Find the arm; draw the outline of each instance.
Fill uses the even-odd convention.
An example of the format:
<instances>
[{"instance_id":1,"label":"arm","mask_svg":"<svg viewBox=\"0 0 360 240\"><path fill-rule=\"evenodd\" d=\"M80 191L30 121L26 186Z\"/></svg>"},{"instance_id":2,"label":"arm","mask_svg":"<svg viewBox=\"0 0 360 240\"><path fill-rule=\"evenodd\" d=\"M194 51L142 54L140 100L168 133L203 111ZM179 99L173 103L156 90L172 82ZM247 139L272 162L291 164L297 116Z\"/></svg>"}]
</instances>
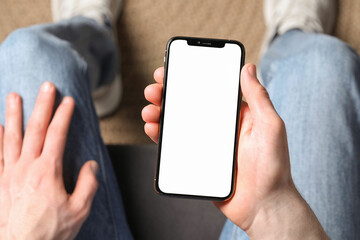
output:
<instances>
[{"instance_id":1,"label":"arm","mask_svg":"<svg viewBox=\"0 0 360 240\"><path fill-rule=\"evenodd\" d=\"M24 138L22 134L22 108L20 96L14 93L9 94L6 103L6 116L5 129L0 125L0 233L1 239L73 239L76 235L89 213L92 201L97 189L96 173L98 166L95 161L89 161L82 168L73 194L69 195L64 188L62 173L62 162L67 133L75 104L72 98L65 97L52 117L55 95L55 86L48 82L42 85L37 101L27 127Z\"/></svg>"},{"instance_id":2,"label":"arm","mask_svg":"<svg viewBox=\"0 0 360 240\"><path fill-rule=\"evenodd\" d=\"M256 76L255 65L249 64L242 69L241 80L242 92L247 101L242 103L241 112L236 184L235 192L231 199L224 202L218 202L214 203L231 221L247 232L251 239L327 239L326 234L313 212L298 192L293 183L290 171L290 164L285 125L275 110L264 87L260 84ZM149 86L145 89L145 96L152 104L145 107L142 112L142 116L145 122L145 132L154 141L158 143L160 110L164 68L159 68L154 72L154 77L157 83Z\"/></svg>"},{"instance_id":3,"label":"arm","mask_svg":"<svg viewBox=\"0 0 360 240\"><path fill-rule=\"evenodd\" d=\"M257 212L250 226L246 231L251 239L320 239L329 239L313 212L294 187L290 187L289 189L284 189L280 192L274 194L273 198L261 204L261 206Z\"/></svg>"}]
</instances>

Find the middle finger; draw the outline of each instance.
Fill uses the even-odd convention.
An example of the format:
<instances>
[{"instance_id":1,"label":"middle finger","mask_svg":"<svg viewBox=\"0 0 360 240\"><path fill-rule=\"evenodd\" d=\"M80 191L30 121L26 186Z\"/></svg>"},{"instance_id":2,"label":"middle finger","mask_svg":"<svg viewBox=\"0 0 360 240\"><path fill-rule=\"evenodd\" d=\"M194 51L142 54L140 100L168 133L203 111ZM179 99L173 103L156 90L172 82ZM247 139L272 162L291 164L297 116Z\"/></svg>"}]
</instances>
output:
<instances>
[{"instance_id":1,"label":"middle finger","mask_svg":"<svg viewBox=\"0 0 360 240\"><path fill-rule=\"evenodd\" d=\"M142 111L142 117L145 122L148 122L159 123L160 117L160 107L156 106L151 104L144 107Z\"/></svg>"},{"instance_id":2,"label":"middle finger","mask_svg":"<svg viewBox=\"0 0 360 240\"><path fill-rule=\"evenodd\" d=\"M43 146L46 133L52 114L55 98L55 88L53 84L49 82L46 82L42 84L33 112L30 119L25 133L22 154L34 158L39 156L41 152Z\"/></svg>"},{"instance_id":3,"label":"middle finger","mask_svg":"<svg viewBox=\"0 0 360 240\"><path fill-rule=\"evenodd\" d=\"M162 85L158 84L152 84L148 86L147 86L144 91L145 98L150 102L154 104L159 106L161 105L162 97L162 89L163 89Z\"/></svg>"}]
</instances>

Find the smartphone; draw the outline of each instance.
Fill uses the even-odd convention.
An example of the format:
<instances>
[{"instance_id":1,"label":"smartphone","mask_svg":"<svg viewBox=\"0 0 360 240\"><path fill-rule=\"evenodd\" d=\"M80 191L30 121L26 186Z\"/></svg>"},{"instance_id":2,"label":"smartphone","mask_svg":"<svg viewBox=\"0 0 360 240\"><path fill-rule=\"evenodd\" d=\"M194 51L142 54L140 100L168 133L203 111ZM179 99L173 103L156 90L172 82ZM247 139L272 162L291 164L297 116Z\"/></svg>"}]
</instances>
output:
<instances>
[{"instance_id":1,"label":"smartphone","mask_svg":"<svg viewBox=\"0 0 360 240\"><path fill-rule=\"evenodd\" d=\"M215 200L225 200L231 197L234 189L234 183L238 138L238 126L241 103L240 74L244 61L245 52L243 46L240 42L231 40L196 38L190 37L174 37L168 41L165 61L164 84L161 109L160 126L155 183L155 190L161 194L173 196L210 199Z\"/></svg>"}]
</instances>

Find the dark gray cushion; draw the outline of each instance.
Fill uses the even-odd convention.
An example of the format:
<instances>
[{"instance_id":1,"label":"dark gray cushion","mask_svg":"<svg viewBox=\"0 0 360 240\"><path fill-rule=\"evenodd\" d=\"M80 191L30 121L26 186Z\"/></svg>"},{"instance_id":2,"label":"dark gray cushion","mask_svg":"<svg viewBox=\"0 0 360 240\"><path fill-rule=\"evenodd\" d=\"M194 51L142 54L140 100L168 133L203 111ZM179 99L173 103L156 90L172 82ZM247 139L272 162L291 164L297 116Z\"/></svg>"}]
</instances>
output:
<instances>
[{"instance_id":1,"label":"dark gray cushion","mask_svg":"<svg viewBox=\"0 0 360 240\"><path fill-rule=\"evenodd\" d=\"M184 199L160 196L154 190L154 178L156 159L156 145L130 145L128 146L108 146L109 151L118 179L119 184L122 194L128 221L132 232L135 239L157 239L155 240L170 239L174 240L181 239L218 239L226 217L209 201L201 200Z\"/></svg>"}]
</instances>

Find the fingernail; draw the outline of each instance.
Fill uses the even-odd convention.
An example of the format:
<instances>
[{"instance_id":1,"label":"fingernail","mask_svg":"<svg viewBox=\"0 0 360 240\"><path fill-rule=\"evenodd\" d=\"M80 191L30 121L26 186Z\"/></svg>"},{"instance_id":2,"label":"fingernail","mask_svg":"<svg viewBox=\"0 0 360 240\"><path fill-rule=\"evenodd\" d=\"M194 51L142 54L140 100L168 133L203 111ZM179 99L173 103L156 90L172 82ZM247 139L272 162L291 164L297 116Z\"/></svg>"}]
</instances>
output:
<instances>
[{"instance_id":1,"label":"fingernail","mask_svg":"<svg viewBox=\"0 0 360 240\"><path fill-rule=\"evenodd\" d=\"M16 93L12 93L10 94L9 94L7 98L8 104L10 104L12 106L16 106L16 104L15 104L18 100L18 95L14 94Z\"/></svg>"},{"instance_id":2,"label":"fingernail","mask_svg":"<svg viewBox=\"0 0 360 240\"><path fill-rule=\"evenodd\" d=\"M99 167L98 166L97 162L94 161L90 163L91 168L94 174L96 174L98 170Z\"/></svg>"},{"instance_id":3,"label":"fingernail","mask_svg":"<svg viewBox=\"0 0 360 240\"><path fill-rule=\"evenodd\" d=\"M63 104L69 104L73 102L73 101L72 97L66 96L65 96L62 101Z\"/></svg>"},{"instance_id":4,"label":"fingernail","mask_svg":"<svg viewBox=\"0 0 360 240\"><path fill-rule=\"evenodd\" d=\"M256 67L253 65L251 65L247 67L247 69L248 71L251 76L256 78L257 77L256 74Z\"/></svg>"},{"instance_id":5,"label":"fingernail","mask_svg":"<svg viewBox=\"0 0 360 240\"><path fill-rule=\"evenodd\" d=\"M15 101L15 94L12 93L8 95L7 98L8 101L11 102Z\"/></svg>"},{"instance_id":6,"label":"fingernail","mask_svg":"<svg viewBox=\"0 0 360 240\"><path fill-rule=\"evenodd\" d=\"M49 92L51 90L52 86L49 82L45 82L42 87L42 91L45 92Z\"/></svg>"}]
</instances>

